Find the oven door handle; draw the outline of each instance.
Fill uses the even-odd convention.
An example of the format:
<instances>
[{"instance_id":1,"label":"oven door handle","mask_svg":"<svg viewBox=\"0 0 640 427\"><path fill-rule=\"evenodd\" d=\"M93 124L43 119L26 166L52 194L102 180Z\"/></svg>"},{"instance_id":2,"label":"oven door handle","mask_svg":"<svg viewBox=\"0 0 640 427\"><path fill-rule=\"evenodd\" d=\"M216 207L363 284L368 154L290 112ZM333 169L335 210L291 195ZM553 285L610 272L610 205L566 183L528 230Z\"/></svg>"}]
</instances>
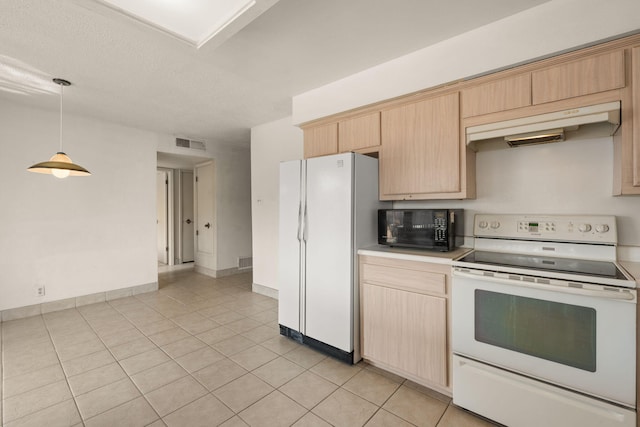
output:
<instances>
[{"instance_id":1,"label":"oven door handle","mask_svg":"<svg viewBox=\"0 0 640 427\"><path fill-rule=\"evenodd\" d=\"M489 282L504 284L514 286L531 288L577 295L590 296L615 300L631 301L635 303L636 298L635 291L628 289L611 288L615 290L607 290L587 289L559 284L560 280L555 280L556 283L545 283L543 284L500 277L500 273L496 273L479 270L467 270L470 272L464 272L454 268L452 274L457 277L463 277L475 280Z\"/></svg>"}]
</instances>

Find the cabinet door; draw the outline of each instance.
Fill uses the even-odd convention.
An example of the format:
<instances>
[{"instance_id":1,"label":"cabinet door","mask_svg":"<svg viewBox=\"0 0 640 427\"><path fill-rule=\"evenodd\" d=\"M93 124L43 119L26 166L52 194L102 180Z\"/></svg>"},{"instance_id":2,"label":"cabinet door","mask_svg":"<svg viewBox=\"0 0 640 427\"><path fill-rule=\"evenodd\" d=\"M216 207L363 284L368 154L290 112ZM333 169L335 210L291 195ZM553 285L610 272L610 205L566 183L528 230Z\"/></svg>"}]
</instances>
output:
<instances>
[{"instance_id":1,"label":"cabinet door","mask_svg":"<svg viewBox=\"0 0 640 427\"><path fill-rule=\"evenodd\" d=\"M361 293L363 357L389 365L438 385L447 386L446 308L446 299L363 283Z\"/></svg>"},{"instance_id":2,"label":"cabinet door","mask_svg":"<svg viewBox=\"0 0 640 427\"><path fill-rule=\"evenodd\" d=\"M625 87L624 51L619 50L613 52L594 56L541 70L532 73L532 89L534 105L554 101L611 90Z\"/></svg>"},{"instance_id":3,"label":"cabinet door","mask_svg":"<svg viewBox=\"0 0 640 427\"><path fill-rule=\"evenodd\" d=\"M343 120L338 123L338 139L340 152L349 152L371 147L375 147L380 145L380 112L376 112L368 115Z\"/></svg>"},{"instance_id":4,"label":"cabinet door","mask_svg":"<svg viewBox=\"0 0 640 427\"><path fill-rule=\"evenodd\" d=\"M382 148L380 154L380 200L399 200L411 198L415 195L433 193L454 193L460 191L461 185L460 152L459 95L457 92L414 103L399 106L382 112Z\"/></svg>"},{"instance_id":5,"label":"cabinet door","mask_svg":"<svg viewBox=\"0 0 640 427\"><path fill-rule=\"evenodd\" d=\"M308 128L304 129L304 159L308 158L334 154L338 153L338 123L330 123L330 124Z\"/></svg>"},{"instance_id":6,"label":"cabinet door","mask_svg":"<svg viewBox=\"0 0 640 427\"><path fill-rule=\"evenodd\" d=\"M462 91L462 112L464 118L524 107L531 105L531 77L530 73L526 73L467 88Z\"/></svg>"}]
</instances>

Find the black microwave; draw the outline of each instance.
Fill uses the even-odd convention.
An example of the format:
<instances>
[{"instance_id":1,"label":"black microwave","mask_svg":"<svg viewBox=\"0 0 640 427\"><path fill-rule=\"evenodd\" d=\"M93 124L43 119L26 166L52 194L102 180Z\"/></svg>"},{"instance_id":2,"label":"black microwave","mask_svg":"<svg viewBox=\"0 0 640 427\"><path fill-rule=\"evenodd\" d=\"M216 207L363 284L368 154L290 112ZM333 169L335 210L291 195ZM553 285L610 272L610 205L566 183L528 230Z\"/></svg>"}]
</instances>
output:
<instances>
[{"instance_id":1,"label":"black microwave","mask_svg":"<svg viewBox=\"0 0 640 427\"><path fill-rule=\"evenodd\" d=\"M464 222L463 209L387 209L378 211L378 243L383 245L427 249L445 252L450 251L463 244Z\"/></svg>"}]
</instances>

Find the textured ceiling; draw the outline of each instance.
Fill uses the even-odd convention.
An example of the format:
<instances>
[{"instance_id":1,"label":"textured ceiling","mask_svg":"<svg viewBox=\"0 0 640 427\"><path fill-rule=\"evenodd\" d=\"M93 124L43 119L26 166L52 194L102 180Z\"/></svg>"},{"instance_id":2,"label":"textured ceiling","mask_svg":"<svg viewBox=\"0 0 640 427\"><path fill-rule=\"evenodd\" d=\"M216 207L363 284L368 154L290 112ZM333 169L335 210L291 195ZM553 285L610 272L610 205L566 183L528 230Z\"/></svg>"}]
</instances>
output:
<instances>
[{"instance_id":1,"label":"textured ceiling","mask_svg":"<svg viewBox=\"0 0 640 427\"><path fill-rule=\"evenodd\" d=\"M261 6L264 12L243 28L232 31L198 49L140 23L98 6L91 0L46 1L42 0L1 0L0 5L0 71L3 62L18 63L45 79L61 76L74 84L65 90L65 111L81 114L131 126L194 139L240 144L249 144L250 127L291 115L291 97L295 95L543 3L547 0L351 0L264 0ZM57 89L53 86L53 93L37 92L25 95L0 90L0 102L16 102L51 109L58 109Z\"/></svg>"}]
</instances>

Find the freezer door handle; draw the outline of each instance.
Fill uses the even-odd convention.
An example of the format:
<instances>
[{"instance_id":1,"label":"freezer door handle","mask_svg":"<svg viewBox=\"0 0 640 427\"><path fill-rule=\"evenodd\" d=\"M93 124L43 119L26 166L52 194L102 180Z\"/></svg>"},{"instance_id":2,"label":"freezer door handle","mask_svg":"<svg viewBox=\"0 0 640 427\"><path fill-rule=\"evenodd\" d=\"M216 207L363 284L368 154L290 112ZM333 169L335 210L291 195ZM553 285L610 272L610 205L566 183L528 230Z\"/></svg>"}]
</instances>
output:
<instances>
[{"instance_id":1,"label":"freezer door handle","mask_svg":"<svg viewBox=\"0 0 640 427\"><path fill-rule=\"evenodd\" d=\"M303 241L306 243L308 239L308 215L307 206L305 202L304 214L303 229Z\"/></svg>"},{"instance_id":2,"label":"freezer door handle","mask_svg":"<svg viewBox=\"0 0 640 427\"><path fill-rule=\"evenodd\" d=\"M299 205L298 220L298 224L297 237L298 241L302 241L303 236L302 235L302 200Z\"/></svg>"}]
</instances>

